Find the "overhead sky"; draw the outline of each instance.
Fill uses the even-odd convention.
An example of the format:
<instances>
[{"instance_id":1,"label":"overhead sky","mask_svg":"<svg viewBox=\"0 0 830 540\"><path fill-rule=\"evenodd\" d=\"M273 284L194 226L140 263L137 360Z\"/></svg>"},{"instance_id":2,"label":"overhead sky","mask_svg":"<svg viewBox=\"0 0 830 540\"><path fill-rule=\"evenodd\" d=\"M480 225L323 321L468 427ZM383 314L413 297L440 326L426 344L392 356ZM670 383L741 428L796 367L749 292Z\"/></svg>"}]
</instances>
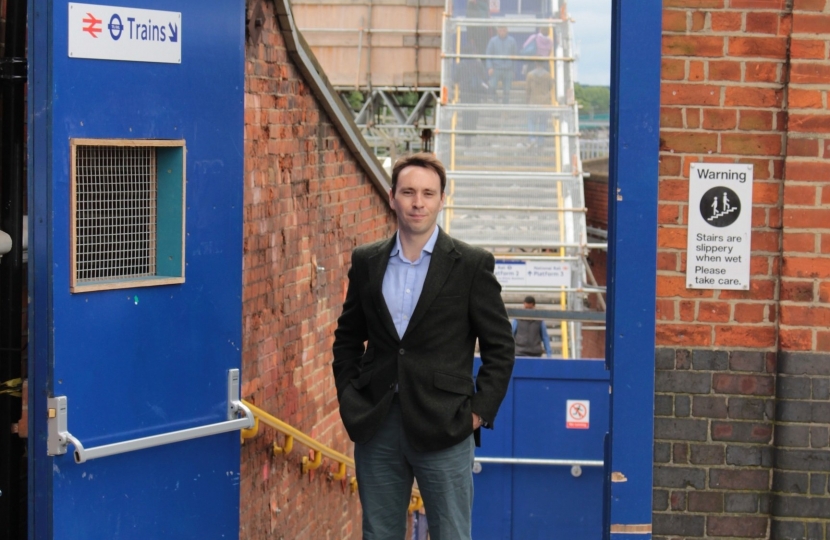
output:
<instances>
[{"instance_id":1,"label":"overhead sky","mask_svg":"<svg viewBox=\"0 0 830 540\"><path fill-rule=\"evenodd\" d=\"M589 85L601 85L606 86L610 84L611 13L611 0L567 0L568 14L576 21L572 26L575 38L576 49L578 53L577 70L577 82Z\"/></svg>"}]
</instances>

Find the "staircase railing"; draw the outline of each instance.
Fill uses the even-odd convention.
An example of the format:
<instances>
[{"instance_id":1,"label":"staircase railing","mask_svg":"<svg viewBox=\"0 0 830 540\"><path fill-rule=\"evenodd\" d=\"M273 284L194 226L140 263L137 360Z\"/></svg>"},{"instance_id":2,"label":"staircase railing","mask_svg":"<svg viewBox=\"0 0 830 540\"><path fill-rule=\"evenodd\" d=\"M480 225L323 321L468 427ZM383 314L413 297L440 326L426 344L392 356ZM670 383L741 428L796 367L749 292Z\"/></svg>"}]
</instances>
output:
<instances>
[{"instance_id":1,"label":"staircase railing","mask_svg":"<svg viewBox=\"0 0 830 540\"><path fill-rule=\"evenodd\" d=\"M324 457L333 461L339 466L337 472L329 473L329 479L341 481L347 480L353 494L357 489L357 478L347 475L347 468L355 470L355 464L353 459L323 444L296 428L261 409L247 401L242 399L242 403L250 409L254 416L254 426L249 429L242 429L241 436L243 441L257 436L260 422L283 434L284 438L283 446L279 446L275 440L272 444L271 452L274 456L290 454L296 441L312 451L312 457L303 456L301 462L301 471L305 474L320 467ZM409 511L415 511L423 507L423 501L417 488L413 488Z\"/></svg>"}]
</instances>

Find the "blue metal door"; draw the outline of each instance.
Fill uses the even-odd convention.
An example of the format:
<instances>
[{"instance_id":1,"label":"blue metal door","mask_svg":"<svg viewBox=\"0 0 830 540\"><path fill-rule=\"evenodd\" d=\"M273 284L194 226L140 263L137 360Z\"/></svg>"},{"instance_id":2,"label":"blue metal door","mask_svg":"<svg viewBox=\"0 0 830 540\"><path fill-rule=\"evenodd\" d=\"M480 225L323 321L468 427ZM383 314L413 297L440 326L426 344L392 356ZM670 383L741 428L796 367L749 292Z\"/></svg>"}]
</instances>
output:
<instances>
[{"instance_id":1,"label":"blue metal door","mask_svg":"<svg viewBox=\"0 0 830 540\"><path fill-rule=\"evenodd\" d=\"M241 336L244 50L244 1L233 0L111 0L122 5L89 5L50 0L29 0L29 25L30 407L33 426L30 448L30 537L39 539L198 538L237 538L240 465L238 429L248 422L234 403L238 390ZM155 202L145 229L154 235L154 257L140 279L116 273L91 287L77 277L87 240L79 239L80 177L87 174L96 198L101 192L95 175L113 179L115 195L109 194L107 215L93 215L92 231L113 245L123 240L114 225L141 205L122 209L123 189L133 185L130 151L142 145L156 186L149 190ZM82 163L90 147L95 166ZM117 166L107 161L110 150L117 155ZM119 250L133 249L130 237ZM130 251L127 267L138 259Z\"/></svg>"},{"instance_id":2,"label":"blue metal door","mask_svg":"<svg viewBox=\"0 0 830 540\"><path fill-rule=\"evenodd\" d=\"M594 540L602 536L604 438L608 430L609 414L609 377L602 360L546 360L519 358L516 362L510 387L497 419L495 430L483 430L481 447L476 452L475 498L472 536L478 540L531 540L540 539ZM589 405L587 422L570 422L569 403Z\"/></svg>"}]
</instances>

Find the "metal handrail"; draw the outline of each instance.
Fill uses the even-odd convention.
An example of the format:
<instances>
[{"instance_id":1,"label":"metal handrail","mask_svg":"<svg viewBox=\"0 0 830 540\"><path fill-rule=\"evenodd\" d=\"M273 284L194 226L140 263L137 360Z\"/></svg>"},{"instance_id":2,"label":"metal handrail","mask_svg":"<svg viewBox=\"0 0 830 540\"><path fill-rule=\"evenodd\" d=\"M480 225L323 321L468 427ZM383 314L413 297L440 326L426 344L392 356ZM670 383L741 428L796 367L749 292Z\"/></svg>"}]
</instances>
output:
<instances>
[{"instance_id":1,"label":"metal handrail","mask_svg":"<svg viewBox=\"0 0 830 540\"><path fill-rule=\"evenodd\" d=\"M560 466L573 466L596 467L600 467L604 466L604 460L579 460L557 459L525 458L486 457L476 457L474 462L479 463L508 464L525 465Z\"/></svg>"},{"instance_id":2,"label":"metal handrail","mask_svg":"<svg viewBox=\"0 0 830 540\"><path fill-rule=\"evenodd\" d=\"M72 444L75 448L73 453L75 462L79 464L93 459L214 435L249 428L254 425L254 418L250 410L238 400L239 384L239 369L230 369L228 373L228 420L222 422L109 444L91 448L85 448L79 439L68 432L68 412L66 396L57 396L47 399L49 412L47 450L47 455L62 455L66 453L68 444ZM240 412L244 413L244 418L233 418Z\"/></svg>"},{"instance_id":3,"label":"metal handrail","mask_svg":"<svg viewBox=\"0 0 830 540\"><path fill-rule=\"evenodd\" d=\"M287 454L292 450L295 439L314 452L312 458L302 456L302 472L306 473L317 468L321 465L323 456L338 463L338 473L331 473L331 478L337 480L344 480L346 476L346 468L355 469L355 463L353 459L323 444L294 427L252 404L242 399L243 404L252 411L255 421L254 428L242 432L242 439L252 438L257 435L259 423L261 422L285 435L284 447L280 447L274 442L272 449L273 454ZM423 500L418 489L413 487L412 498L409 508L410 513L423 507ZM353 476L349 481L352 492L357 491L357 479Z\"/></svg>"}]
</instances>

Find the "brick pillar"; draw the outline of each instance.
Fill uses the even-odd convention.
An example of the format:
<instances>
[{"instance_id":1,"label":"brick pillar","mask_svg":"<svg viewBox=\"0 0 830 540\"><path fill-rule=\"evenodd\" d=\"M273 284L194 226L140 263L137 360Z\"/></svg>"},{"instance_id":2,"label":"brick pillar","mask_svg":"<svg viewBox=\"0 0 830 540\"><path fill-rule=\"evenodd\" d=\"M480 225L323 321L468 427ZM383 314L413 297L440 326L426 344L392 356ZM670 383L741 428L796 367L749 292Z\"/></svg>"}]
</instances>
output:
<instances>
[{"instance_id":1,"label":"brick pillar","mask_svg":"<svg viewBox=\"0 0 830 540\"><path fill-rule=\"evenodd\" d=\"M794 0L787 95L788 123L785 170L783 216L783 261L781 273L780 340L782 352L779 365L775 437L775 466L773 480L772 537L784 539L830 539L830 439L830 252L830 102L830 3L826 0Z\"/></svg>"},{"instance_id":2,"label":"brick pillar","mask_svg":"<svg viewBox=\"0 0 830 540\"><path fill-rule=\"evenodd\" d=\"M657 337L655 420L654 538L768 538L770 527L770 489L774 462L773 439L778 326L778 286L781 252L781 203L786 127L785 100L790 16L784 0L664 0L660 175L658 224ZM749 291L699 290L685 288L689 169L692 162L740 162L754 165L752 224L751 286Z\"/></svg>"}]
</instances>

